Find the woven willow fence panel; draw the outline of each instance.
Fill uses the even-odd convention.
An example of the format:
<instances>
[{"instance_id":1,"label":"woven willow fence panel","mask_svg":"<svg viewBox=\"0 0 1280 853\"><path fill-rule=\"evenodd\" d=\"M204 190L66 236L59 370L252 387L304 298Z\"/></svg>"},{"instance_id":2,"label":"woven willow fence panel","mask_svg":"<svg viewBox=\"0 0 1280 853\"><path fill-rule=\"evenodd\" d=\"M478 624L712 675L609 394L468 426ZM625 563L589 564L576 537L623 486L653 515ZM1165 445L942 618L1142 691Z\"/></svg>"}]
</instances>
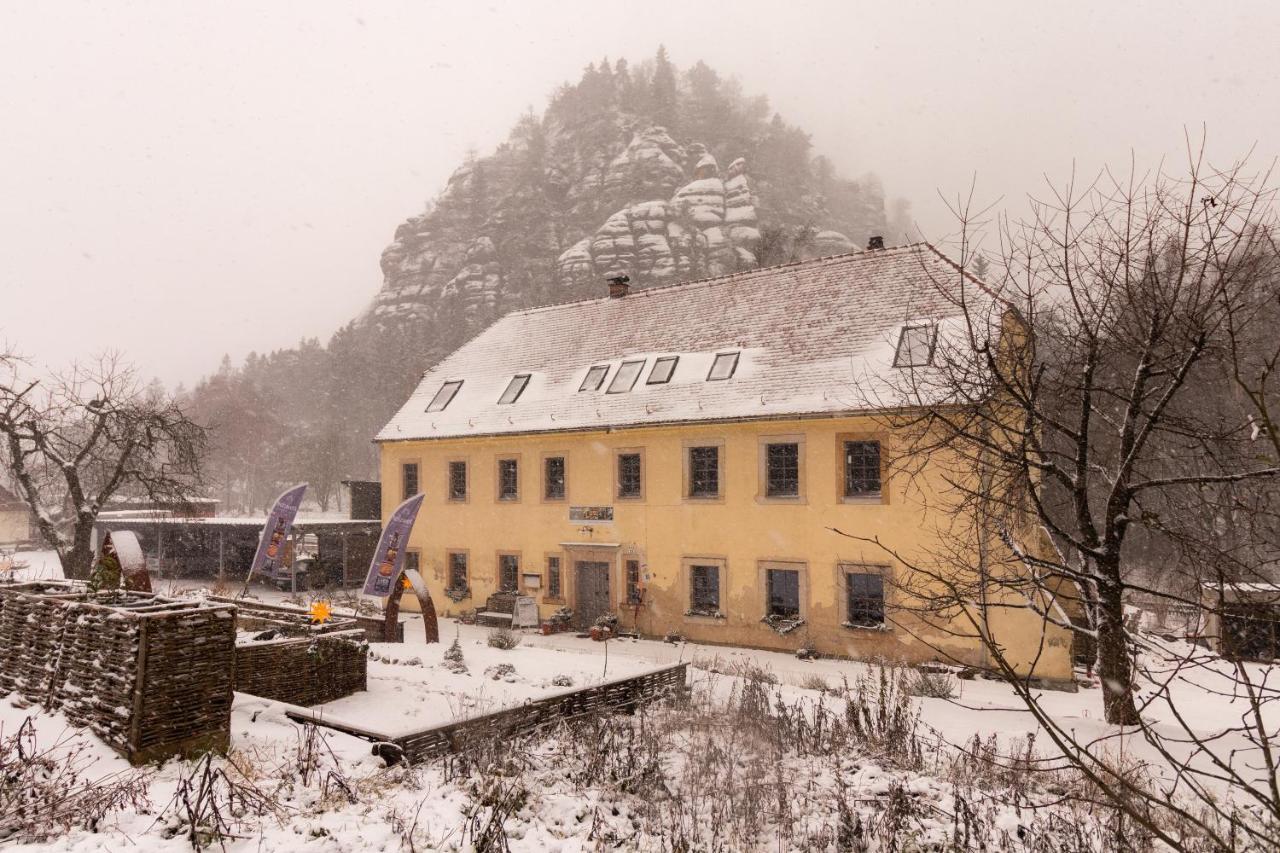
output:
<instances>
[{"instance_id":1,"label":"woven willow fence panel","mask_svg":"<svg viewBox=\"0 0 1280 853\"><path fill-rule=\"evenodd\" d=\"M118 591L92 593L66 583L30 583L0 586L0 691L16 691L28 700L63 710L72 723L85 726L135 764L177 754L187 755L208 750L224 751L228 746L235 654L235 612L232 606L193 601L178 601L151 594Z\"/></svg>"},{"instance_id":2,"label":"woven willow fence panel","mask_svg":"<svg viewBox=\"0 0 1280 853\"><path fill-rule=\"evenodd\" d=\"M242 643L236 647L236 690L295 705L313 705L331 701L367 689L368 652L362 629L353 629L303 637L276 639L253 643Z\"/></svg>"}]
</instances>

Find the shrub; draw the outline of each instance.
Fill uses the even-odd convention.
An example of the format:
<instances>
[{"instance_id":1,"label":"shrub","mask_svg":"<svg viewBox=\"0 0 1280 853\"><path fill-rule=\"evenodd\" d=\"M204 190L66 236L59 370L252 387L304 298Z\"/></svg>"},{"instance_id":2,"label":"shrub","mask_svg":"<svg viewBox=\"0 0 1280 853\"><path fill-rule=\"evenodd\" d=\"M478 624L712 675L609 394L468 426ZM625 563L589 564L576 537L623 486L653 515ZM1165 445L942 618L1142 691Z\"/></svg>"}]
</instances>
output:
<instances>
[{"instance_id":1,"label":"shrub","mask_svg":"<svg viewBox=\"0 0 1280 853\"><path fill-rule=\"evenodd\" d=\"M468 671L460 644L459 640L456 636L453 642L443 655L444 667L455 674L466 674Z\"/></svg>"},{"instance_id":2,"label":"shrub","mask_svg":"<svg viewBox=\"0 0 1280 853\"><path fill-rule=\"evenodd\" d=\"M957 691L954 679L949 673L919 670L915 673L913 678L908 685L908 691L911 695L920 697L948 699L955 697Z\"/></svg>"},{"instance_id":3,"label":"shrub","mask_svg":"<svg viewBox=\"0 0 1280 853\"><path fill-rule=\"evenodd\" d=\"M487 639L487 644L492 647L504 650L509 650L514 648L519 645L521 641L521 637L512 630L504 628L499 628L490 632Z\"/></svg>"},{"instance_id":4,"label":"shrub","mask_svg":"<svg viewBox=\"0 0 1280 853\"><path fill-rule=\"evenodd\" d=\"M831 688L826 679L819 675L812 673L805 675L799 685L805 689L818 691L825 693Z\"/></svg>"}]
</instances>

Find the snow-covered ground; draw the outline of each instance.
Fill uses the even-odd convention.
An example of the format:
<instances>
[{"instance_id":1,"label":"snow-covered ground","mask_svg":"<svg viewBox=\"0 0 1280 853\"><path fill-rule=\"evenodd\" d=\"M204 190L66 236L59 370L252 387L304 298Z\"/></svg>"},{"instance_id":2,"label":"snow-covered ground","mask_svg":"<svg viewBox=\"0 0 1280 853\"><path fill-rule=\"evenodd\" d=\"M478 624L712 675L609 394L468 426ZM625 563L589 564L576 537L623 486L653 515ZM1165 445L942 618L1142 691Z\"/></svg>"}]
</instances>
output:
<instances>
[{"instance_id":1,"label":"snow-covered ground","mask_svg":"<svg viewBox=\"0 0 1280 853\"><path fill-rule=\"evenodd\" d=\"M821 850L840 798L851 797L866 827L882 827L895 797L911 797L906 813L917 841L944 835L959 813L954 751L976 737L1014 749L1040 730L1008 685L989 680L956 681L953 698L917 698L920 741L933 758L907 771L894 757L841 749L817 755L781 753L762 765L756 753L731 754L753 738L737 730L750 674L763 675L771 699L816 714L841 714L859 684L875 683L882 671L876 664L836 660L805 661L777 652L618 638L602 643L568 634L522 633L520 646L505 650L488 646L489 629L440 620L441 644L425 644L419 616L406 615L406 643L371 645L369 691L317 708L328 718L393 735L513 705L533 697L638 673L681 661L690 662L694 705L641 722L645 740L608 748L590 741L622 738L616 724L602 724L591 734L520 745L518 768L441 761L418 769L384 768L364 741L322 728L318 762L303 759L305 729L286 718L283 704L238 694L233 711L231 754L213 764L267 792L277 805L267 815L243 815L225 849L242 853L271 850L359 851L420 849L483 849L481 820L498 821L513 850L655 849L697 836L721 806L697 801L699 791L728 776L774 768L759 785L782 785L798 797L785 842L765 834L761 849L781 849L801 842ZM94 833L79 828L31 849L81 851L189 849L172 801L181 781L199 765L174 761L147 771L149 807L114 810ZM110 781L138 772L87 733L68 730L61 715L17 706L12 696L0 702L0 735L9 736L31 715L40 743L57 754L79 751L81 779ZM1186 725L1211 736L1236 724L1248 706L1226 688L1226 663L1193 667L1170 686ZM1045 691L1041 705L1063 725L1100 749L1151 762L1156 756L1141 738L1122 734L1102 720L1102 700L1096 685L1073 693ZM634 782L607 763L591 771L606 778L577 779L575 767L594 766L597 754L622 751L633 764L648 754L668 777L661 787L690 801L655 818L663 797L634 793ZM1078 826L1089 817L1046 810L1028 817L994 794L982 799L987 828L1017 836L1036 821ZM56 559L24 555L23 577L59 577ZM1156 701L1146 711L1163 732L1178 732L1168 708ZM1231 733L1218 749L1246 762L1250 745ZM444 655L456 638L466 671L450 666ZM255 587L255 596L279 602L285 594ZM706 754L729 763L711 769L698 767ZM1250 675L1260 683L1269 668L1250 664ZM732 802L738 793L717 790L715 796ZM1174 644L1166 652L1184 655L1189 649ZM742 827L726 812L726 827Z\"/></svg>"}]
</instances>

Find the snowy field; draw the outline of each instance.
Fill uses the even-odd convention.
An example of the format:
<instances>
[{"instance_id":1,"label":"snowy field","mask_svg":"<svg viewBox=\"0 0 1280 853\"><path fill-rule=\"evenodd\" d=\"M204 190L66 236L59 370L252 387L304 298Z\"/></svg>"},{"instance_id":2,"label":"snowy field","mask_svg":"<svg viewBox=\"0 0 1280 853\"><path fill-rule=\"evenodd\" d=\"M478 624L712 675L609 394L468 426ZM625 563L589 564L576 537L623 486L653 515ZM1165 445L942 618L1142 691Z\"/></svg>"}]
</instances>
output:
<instances>
[{"instance_id":1,"label":"snowy field","mask_svg":"<svg viewBox=\"0 0 1280 853\"><path fill-rule=\"evenodd\" d=\"M9 739L31 717L39 750L72 768L53 775L104 790L127 779L147 790L106 813L93 832L78 826L25 849L63 851L190 850L189 832L202 818L186 808L204 773L216 773L209 802L221 804L228 851L500 850L707 849L914 849L889 843L942 844L963 831L973 844L1042 850L1108 850L1107 835L1091 814L1056 806L1026 807L1065 784L1058 778L982 776L962 750L980 748L1025 757L1049 747L1009 686L990 680L955 681L952 698L906 697L902 688L910 674L866 663L832 660L802 661L785 653L625 639L597 642L567 634L521 633L520 645L506 650L488 646L489 629L440 620L441 644L425 645L419 616L407 615L405 644L371 644L368 692L317 707L328 718L393 735L518 704L523 700L689 661L692 697L683 705L579 724L554 734L502 744L486 755L446 759L416 768L384 768L365 742L331 730L306 728L288 720L282 704L238 694L233 708L231 753L208 764L174 761L138 772L85 732L70 730L62 716L0 699L0 734ZM1099 689L1086 685L1078 693L1045 692L1042 703L1057 719L1102 750L1150 759L1142 740L1123 736L1102 721ZM1217 689L1221 674L1206 666L1173 686L1190 724L1206 736L1229 726L1246 709L1243 701ZM867 733L852 732L847 721L877 701L901 710L902 720ZM27 558L25 577L55 577L57 562ZM462 666L444 657L455 638L462 653ZM240 786L262 795L257 807ZM840 847L855 838L866 848ZM284 595L254 590L273 601Z\"/></svg>"}]
</instances>

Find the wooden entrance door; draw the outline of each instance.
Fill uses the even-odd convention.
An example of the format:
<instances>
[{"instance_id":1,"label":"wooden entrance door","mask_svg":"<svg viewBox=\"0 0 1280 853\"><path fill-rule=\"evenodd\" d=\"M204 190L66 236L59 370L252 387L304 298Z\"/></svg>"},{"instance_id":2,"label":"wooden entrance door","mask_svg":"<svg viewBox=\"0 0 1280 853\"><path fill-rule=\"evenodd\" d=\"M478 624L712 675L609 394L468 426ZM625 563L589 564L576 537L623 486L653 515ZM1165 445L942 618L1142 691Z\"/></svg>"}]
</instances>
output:
<instances>
[{"instance_id":1,"label":"wooden entrance door","mask_svg":"<svg viewBox=\"0 0 1280 853\"><path fill-rule=\"evenodd\" d=\"M575 587L574 626L580 630L586 630L602 615L610 610L609 578L610 574L610 562L580 560L575 562Z\"/></svg>"}]
</instances>

